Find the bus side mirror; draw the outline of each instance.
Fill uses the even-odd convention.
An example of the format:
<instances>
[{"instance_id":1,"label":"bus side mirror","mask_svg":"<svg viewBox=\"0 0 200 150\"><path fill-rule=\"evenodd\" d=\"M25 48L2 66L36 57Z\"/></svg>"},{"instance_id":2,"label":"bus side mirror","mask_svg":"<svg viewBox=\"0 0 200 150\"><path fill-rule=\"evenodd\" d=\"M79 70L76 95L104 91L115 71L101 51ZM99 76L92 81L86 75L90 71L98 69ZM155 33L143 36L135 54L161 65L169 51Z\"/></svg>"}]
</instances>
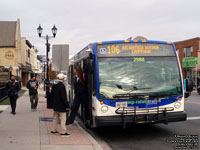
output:
<instances>
[{"instance_id":1,"label":"bus side mirror","mask_svg":"<svg viewBox=\"0 0 200 150\"><path fill-rule=\"evenodd\" d=\"M184 98L188 98L191 94L191 93L193 90L193 81L192 80L187 78L186 81L185 85L186 83L186 91L184 96L186 97Z\"/></svg>"},{"instance_id":2,"label":"bus side mirror","mask_svg":"<svg viewBox=\"0 0 200 150\"><path fill-rule=\"evenodd\" d=\"M192 80L187 78L186 81L186 91L188 92L192 92L193 90L193 81Z\"/></svg>"},{"instance_id":3,"label":"bus side mirror","mask_svg":"<svg viewBox=\"0 0 200 150\"><path fill-rule=\"evenodd\" d=\"M186 92L184 95L185 98L187 98L192 94L190 92Z\"/></svg>"}]
</instances>

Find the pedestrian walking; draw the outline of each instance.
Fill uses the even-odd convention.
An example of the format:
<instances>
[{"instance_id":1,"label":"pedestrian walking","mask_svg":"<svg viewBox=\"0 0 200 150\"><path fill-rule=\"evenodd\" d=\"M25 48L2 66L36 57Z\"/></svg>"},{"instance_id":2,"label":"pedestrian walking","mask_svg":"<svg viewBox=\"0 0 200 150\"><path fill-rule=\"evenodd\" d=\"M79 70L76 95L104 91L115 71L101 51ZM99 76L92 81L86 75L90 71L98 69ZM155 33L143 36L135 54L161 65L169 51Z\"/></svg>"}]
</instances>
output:
<instances>
[{"instance_id":1,"label":"pedestrian walking","mask_svg":"<svg viewBox=\"0 0 200 150\"><path fill-rule=\"evenodd\" d=\"M57 131L57 126L60 119L61 126L61 130L60 135L63 136L69 136L71 135L67 133L66 124L65 126L66 120L66 112L70 110L69 104L67 100L66 88L65 87L63 83L64 79L64 74L58 74L57 76L58 80L53 84L51 92L51 96L53 100L53 108L54 112L53 127L51 133L55 134L60 132Z\"/></svg>"},{"instance_id":2,"label":"pedestrian walking","mask_svg":"<svg viewBox=\"0 0 200 150\"><path fill-rule=\"evenodd\" d=\"M73 103L71 112L69 117L66 122L66 125L74 124L73 123L77 114L78 110L80 106L81 103L84 107L86 103L87 99L88 100L87 96L88 98L88 90L87 85L86 83L84 74L81 71L81 69L78 69L76 66L73 71L74 71L74 87L75 95ZM86 111L85 113L87 113Z\"/></svg>"},{"instance_id":3,"label":"pedestrian walking","mask_svg":"<svg viewBox=\"0 0 200 150\"><path fill-rule=\"evenodd\" d=\"M31 78L32 79L27 82L27 86L26 86L29 90L29 94L31 105L31 111L33 112L37 110L38 98L38 90L37 92L38 88L38 81L36 79L35 75L32 75Z\"/></svg>"},{"instance_id":4,"label":"pedestrian walking","mask_svg":"<svg viewBox=\"0 0 200 150\"><path fill-rule=\"evenodd\" d=\"M18 81L15 80L15 76L13 75L12 74L11 79L7 84L6 87L8 92L8 96L10 101L11 107L11 112L14 116L16 113L16 104L18 96L18 93L20 89L20 85L19 85Z\"/></svg>"}]
</instances>

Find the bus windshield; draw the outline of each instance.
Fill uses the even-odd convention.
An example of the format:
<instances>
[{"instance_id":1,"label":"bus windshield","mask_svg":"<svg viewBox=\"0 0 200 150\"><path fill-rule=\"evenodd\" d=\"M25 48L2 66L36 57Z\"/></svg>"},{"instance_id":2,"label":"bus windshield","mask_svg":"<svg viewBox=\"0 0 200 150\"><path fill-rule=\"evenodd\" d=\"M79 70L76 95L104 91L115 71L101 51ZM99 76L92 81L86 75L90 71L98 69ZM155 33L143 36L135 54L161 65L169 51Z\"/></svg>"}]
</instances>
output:
<instances>
[{"instance_id":1,"label":"bus windshield","mask_svg":"<svg viewBox=\"0 0 200 150\"><path fill-rule=\"evenodd\" d=\"M160 57L156 56L147 56L143 57L139 56L140 57L131 56L133 57L98 57L99 73L99 98L104 99L113 99L116 94L134 93L138 94L149 93L149 94L157 92L162 93L176 95L182 95L182 88L181 79L179 71L177 58L174 56L164 56Z\"/></svg>"}]
</instances>

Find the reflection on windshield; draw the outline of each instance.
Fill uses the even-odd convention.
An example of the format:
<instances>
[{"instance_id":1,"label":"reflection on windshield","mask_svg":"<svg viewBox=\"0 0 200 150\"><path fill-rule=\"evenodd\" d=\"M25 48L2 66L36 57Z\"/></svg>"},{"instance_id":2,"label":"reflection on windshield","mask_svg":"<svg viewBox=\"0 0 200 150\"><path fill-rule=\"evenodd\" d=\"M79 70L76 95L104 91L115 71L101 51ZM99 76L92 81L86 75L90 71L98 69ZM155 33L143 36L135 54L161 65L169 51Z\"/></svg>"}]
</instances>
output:
<instances>
[{"instance_id":1,"label":"reflection on windshield","mask_svg":"<svg viewBox=\"0 0 200 150\"><path fill-rule=\"evenodd\" d=\"M175 57L141 57L136 59L134 58L99 58L99 97L102 98L112 99L114 95L119 94L130 93L128 92L135 93L150 93L159 92L169 94L169 93L176 94L181 94L182 92L180 77L178 69L177 61Z\"/></svg>"}]
</instances>

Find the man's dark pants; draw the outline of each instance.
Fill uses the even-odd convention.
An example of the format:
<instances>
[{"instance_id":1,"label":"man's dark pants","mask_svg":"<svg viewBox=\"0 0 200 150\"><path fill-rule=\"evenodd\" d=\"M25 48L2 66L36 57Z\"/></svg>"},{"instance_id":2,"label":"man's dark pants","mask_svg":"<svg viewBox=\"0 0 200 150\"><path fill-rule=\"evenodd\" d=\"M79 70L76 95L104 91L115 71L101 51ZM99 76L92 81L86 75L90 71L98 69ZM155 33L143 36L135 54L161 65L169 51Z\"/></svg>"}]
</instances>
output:
<instances>
[{"instance_id":1,"label":"man's dark pants","mask_svg":"<svg viewBox=\"0 0 200 150\"><path fill-rule=\"evenodd\" d=\"M84 106L82 107L85 107L86 110L83 110L86 112L84 112L87 117L89 113L88 112L88 96L87 92L83 92L85 93L75 94L75 96L72 107L70 115L67 119L66 124L66 125L71 124L73 123L77 114L78 110L80 106L80 104ZM83 111L82 109L81 111ZM68 114L67 115L68 117Z\"/></svg>"},{"instance_id":2,"label":"man's dark pants","mask_svg":"<svg viewBox=\"0 0 200 150\"><path fill-rule=\"evenodd\" d=\"M66 122L67 126L68 124L72 124L74 121L77 114L77 112L81 103L81 97L80 96L76 96L76 94L73 102L72 109L72 110L70 114L69 119L68 117Z\"/></svg>"},{"instance_id":3,"label":"man's dark pants","mask_svg":"<svg viewBox=\"0 0 200 150\"><path fill-rule=\"evenodd\" d=\"M10 103L11 105L12 113L15 113L16 107L16 103L18 96L9 96Z\"/></svg>"},{"instance_id":4,"label":"man's dark pants","mask_svg":"<svg viewBox=\"0 0 200 150\"><path fill-rule=\"evenodd\" d=\"M38 94L34 94L36 95L28 95L30 96L31 108L32 109L36 109L37 108L38 100Z\"/></svg>"}]
</instances>

